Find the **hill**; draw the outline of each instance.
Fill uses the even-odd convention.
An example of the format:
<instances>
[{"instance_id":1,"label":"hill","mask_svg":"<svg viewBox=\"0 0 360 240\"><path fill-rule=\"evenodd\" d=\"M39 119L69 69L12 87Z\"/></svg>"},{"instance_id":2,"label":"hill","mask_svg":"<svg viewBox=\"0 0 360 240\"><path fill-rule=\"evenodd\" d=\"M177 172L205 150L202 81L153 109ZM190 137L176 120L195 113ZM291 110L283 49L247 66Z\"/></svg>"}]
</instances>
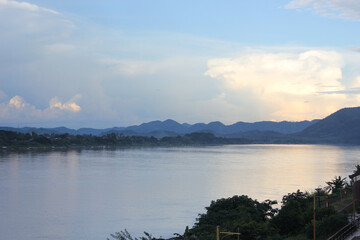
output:
<instances>
[{"instance_id":1,"label":"hill","mask_svg":"<svg viewBox=\"0 0 360 240\"><path fill-rule=\"evenodd\" d=\"M353 108L344 108L334 113L312 125L308 127L301 132L295 135L298 137L310 142L329 143L359 144L360 144L360 107L355 107Z\"/></svg>"},{"instance_id":2,"label":"hill","mask_svg":"<svg viewBox=\"0 0 360 240\"><path fill-rule=\"evenodd\" d=\"M30 134L35 133L39 135L55 135L68 134L74 136L86 135L101 136L105 136L109 135L114 136L153 137L160 139L170 137L174 138L168 141L173 142L176 137L196 133L211 133L215 138L223 139L219 142L233 143L237 139L244 139L239 142L256 143L319 143L344 144L360 144L360 107L353 108L345 108L338 111L321 120L294 122L275 122L267 121L251 123L240 122L230 125L225 125L220 122L212 122L208 124L203 123L189 124L185 123L181 124L173 120L159 121L154 121L128 127L118 127L103 129L82 128L77 130L71 129L65 127L51 128L32 128L28 127L22 128L18 128L0 127L0 130L10 131L25 134ZM208 142L213 144L215 139ZM229 142L225 141L225 137Z\"/></svg>"},{"instance_id":3,"label":"hill","mask_svg":"<svg viewBox=\"0 0 360 240\"><path fill-rule=\"evenodd\" d=\"M116 127L103 129L81 128L77 130L64 127L50 128L38 128L28 127L20 128L0 127L0 130L11 131L22 133L30 133L34 132L38 134L58 134L83 135L85 134L90 135L100 136L112 133L121 134L127 136L152 136L160 138L167 136L175 136L179 135L181 136L196 132L208 132L220 137L234 137L246 132L274 132L282 134L288 134L300 132L318 121L318 120L309 121L293 122L284 121L280 122L265 121L252 123L244 122L240 122L230 125L225 125L219 121L211 122L207 124L203 123L189 124L185 123L181 124L173 120L169 119L164 121L155 121L127 127Z\"/></svg>"}]
</instances>

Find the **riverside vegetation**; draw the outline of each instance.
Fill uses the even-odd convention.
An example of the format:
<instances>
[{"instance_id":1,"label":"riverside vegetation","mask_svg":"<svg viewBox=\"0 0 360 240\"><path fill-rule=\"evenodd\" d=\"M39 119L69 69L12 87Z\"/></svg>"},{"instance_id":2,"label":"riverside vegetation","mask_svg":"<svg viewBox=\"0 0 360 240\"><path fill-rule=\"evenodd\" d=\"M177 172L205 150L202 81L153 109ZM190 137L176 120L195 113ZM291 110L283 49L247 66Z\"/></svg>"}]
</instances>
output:
<instances>
[{"instance_id":1,"label":"riverside vegetation","mask_svg":"<svg viewBox=\"0 0 360 240\"><path fill-rule=\"evenodd\" d=\"M116 147L139 146L174 146L195 145L228 144L235 144L250 143L252 142L241 138L229 138L217 137L210 133L199 132L187 134L183 136L167 137L159 138L143 136L125 136L120 134L110 133L102 136L84 135L56 134L43 134L39 135L33 132L31 133L21 133L10 131L6 131L0 130L0 147L7 148L27 148L31 147L35 148L62 147L84 147L103 146Z\"/></svg>"},{"instance_id":2,"label":"riverside vegetation","mask_svg":"<svg viewBox=\"0 0 360 240\"><path fill-rule=\"evenodd\" d=\"M27 128L19 129L0 127L0 129L9 129L7 130L0 130L0 147L7 148L17 148L40 147L38 148L57 147L67 148L72 147L87 147L102 146L115 147L138 146L173 146L196 145L233 144L327 144L343 144L360 145L360 107L355 108L345 108L338 111L321 120L297 123L283 122L278 123L272 122L261 122L252 124L240 122L230 126L226 126L218 122L211 123L207 125L203 124L195 124L191 127L182 125L174 121L168 120L163 122L157 121L130 127L120 130L116 128L101 131L103 130L79 129L78 131L72 130L72 134L68 133L56 133L71 130L66 128L44 129ZM281 126L289 131L294 131L295 125L297 130L304 128L301 132L283 133L284 129L281 130ZM79 134L77 133L93 132L99 135L85 134ZM266 126L279 132L265 130ZM263 130L257 130L245 131L257 127ZM186 131L196 131L197 132L186 133ZM244 131L235 132L240 129ZM33 131L39 131L42 133L37 133ZM239 125L243 127L238 129ZM32 132L26 132L32 130Z\"/></svg>"},{"instance_id":3,"label":"riverside vegetation","mask_svg":"<svg viewBox=\"0 0 360 240\"><path fill-rule=\"evenodd\" d=\"M317 189L316 193L303 192L299 190L295 192L283 196L280 209L274 208L277 202L270 200L259 202L243 195L220 199L211 202L210 206L206 207L206 212L199 215L193 227L190 230L187 226L183 234L174 233L174 237L167 240L192 240L203 239L212 240L216 239L216 226L220 226L220 232L240 232L240 240L271 239L302 240L309 239L313 239L314 193L316 202L316 239L322 240L326 239L348 224L349 210L346 212L346 206L352 206L352 182L348 183L345 178L335 176L331 181L326 182L327 186L321 189ZM111 239L124 240L159 240L163 238L156 238L146 232L144 236L139 238L133 237L126 229L110 235ZM233 239L237 239L237 236L226 236L226 240ZM357 164L355 172L360 171L360 166Z\"/></svg>"},{"instance_id":4,"label":"riverside vegetation","mask_svg":"<svg viewBox=\"0 0 360 240\"><path fill-rule=\"evenodd\" d=\"M160 121L153 121L136 126L122 127L116 127L103 129L81 128L77 130L64 127L48 128L42 128L26 127L20 128L0 127L0 130L17 132L27 134L34 133L45 136L60 135L69 134L75 136L83 136L87 139L91 136L104 136L108 139L112 139L112 133L118 136L136 136L155 137L159 139L166 137L173 137L169 139L166 138L159 142L163 144L169 140L188 144L186 134L198 133L200 132L211 133L218 137L216 140L212 135L211 140L220 143L227 143L231 142L242 143L255 143L286 144L290 143L295 144L301 143L310 144L343 144L360 145L360 106L353 108L343 108L321 120L294 122L290 122L286 121L278 122L265 121L252 123L240 122L230 125L225 125L220 122L212 122L208 124L200 123L191 125L186 123L182 124L172 120ZM148 144L149 140L141 137L131 140L135 143L139 140ZM154 139L150 139L151 144L155 144ZM182 139L176 136L186 137ZM123 139L125 143L128 139ZM93 140L98 141L95 137ZM108 144L112 144L110 140ZM90 144L88 142L83 144Z\"/></svg>"}]
</instances>

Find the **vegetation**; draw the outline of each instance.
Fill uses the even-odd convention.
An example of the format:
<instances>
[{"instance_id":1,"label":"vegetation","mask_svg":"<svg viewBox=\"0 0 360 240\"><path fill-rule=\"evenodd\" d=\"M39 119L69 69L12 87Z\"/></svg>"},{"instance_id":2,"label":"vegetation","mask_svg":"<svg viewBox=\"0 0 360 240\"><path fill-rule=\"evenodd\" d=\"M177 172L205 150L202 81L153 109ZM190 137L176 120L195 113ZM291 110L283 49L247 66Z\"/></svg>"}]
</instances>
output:
<instances>
[{"instance_id":1,"label":"vegetation","mask_svg":"<svg viewBox=\"0 0 360 240\"><path fill-rule=\"evenodd\" d=\"M190 234L196 236L200 239L214 239L216 238L214 229L219 225L222 231L240 232L243 239L257 239L258 236L267 236L272 233L268 221L277 212L272 207L272 205L276 204L276 201L267 200L261 203L246 196L233 196L232 198L220 199L216 201L212 201L209 207L206 207L206 214L200 214L194 227L190 230Z\"/></svg>"},{"instance_id":2,"label":"vegetation","mask_svg":"<svg viewBox=\"0 0 360 240\"><path fill-rule=\"evenodd\" d=\"M341 176L336 177L336 175L333 180L326 182L327 185L326 190L329 192L335 193L336 192L340 192L346 185L346 178L342 178Z\"/></svg>"},{"instance_id":3,"label":"vegetation","mask_svg":"<svg viewBox=\"0 0 360 240\"><path fill-rule=\"evenodd\" d=\"M139 237L141 238L132 237L130 233L125 229L124 231L117 232L114 234L110 234L110 235L113 239L120 240L155 240L149 233L145 232L144 233L145 236ZM107 240L110 240L108 237Z\"/></svg>"},{"instance_id":4,"label":"vegetation","mask_svg":"<svg viewBox=\"0 0 360 240\"><path fill-rule=\"evenodd\" d=\"M31 133L20 133L0 130L0 147L20 148L33 147L75 147L98 146L110 146L115 147L138 146L173 146L196 145L223 144L236 144L249 143L249 141L245 139L225 138L217 137L210 133L197 132L182 136L157 138L153 137L139 136L130 136L118 135L114 133L110 133L102 136L84 135L56 134L45 134L39 135L33 132Z\"/></svg>"},{"instance_id":5,"label":"vegetation","mask_svg":"<svg viewBox=\"0 0 360 240\"><path fill-rule=\"evenodd\" d=\"M220 225L220 232L231 232L240 233L240 240L271 239L298 239L300 240L313 239L314 209L314 202L316 207L316 238L320 240L326 239L343 227L348 224L348 218L344 211L339 211L334 206L336 203L345 199L351 199L351 189L344 179L339 176L328 182L326 182L328 186L323 189L319 189L314 193L303 192L299 190L295 192L283 196L280 209L275 208L277 201L266 200L262 203L243 195L220 199L211 202L210 206L206 207L206 212L199 215L193 227L191 228L186 227L184 234L175 234L171 240L195 240L199 239L216 240L216 227ZM121 232L111 235L113 239L129 240L136 240L126 230ZM145 232L145 237L140 238L140 240L156 240ZM237 236L226 236L226 240L237 239ZM339 192L347 193L346 198L341 198ZM222 240L226 235L221 235Z\"/></svg>"}]
</instances>

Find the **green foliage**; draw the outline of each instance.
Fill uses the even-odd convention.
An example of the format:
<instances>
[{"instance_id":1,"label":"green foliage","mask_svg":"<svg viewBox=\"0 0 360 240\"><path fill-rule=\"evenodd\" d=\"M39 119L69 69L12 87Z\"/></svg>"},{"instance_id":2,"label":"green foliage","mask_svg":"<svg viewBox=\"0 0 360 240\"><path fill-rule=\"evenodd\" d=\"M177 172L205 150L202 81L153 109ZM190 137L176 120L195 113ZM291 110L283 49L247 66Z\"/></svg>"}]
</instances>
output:
<instances>
[{"instance_id":1,"label":"green foliage","mask_svg":"<svg viewBox=\"0 0 360 240\"><path fill-rule=\"evenodd\" d=\"M308 237L313 235L311 229L314 211L313 207L314 195L310 195L309 193L304 193L298 190L298 191L287 195L283 197L282 206L278 214L271 219L271 223L279 230L279 235L291 237L297 236L302 236L306 233ZM319 229L318 236L321 237L328 236L329 232L333 234L332 229L339 229L335 226L343 226L343 223L338 222L339 219L347 221L345 215L341 214L337 214L334 207L332 206L326 207L316 208L316 220L319 221ZM319 201L318 203L319 198L317 198L315 203L318 207ZM332 227L326 228L331 225ZM316 196L319 197L318 193Z\"/></svg>"},{"instance_id":2,"label":"green foliage","mask_svg":"<svg viewBox=\"0 0 360 240\"><path fill-rule=\"evenodd\" d=\"M360 172L360 165L358 164L356 165L355 166L356 170L354 170L354 173Z\"/></svg>"},{"instance_id":3,"label":"green foliage","mask_svg":"<svg viewBox=\"0 0 360 240\"><path fill-rule=\"evenodd\" d=\"M114 234L110 234L110 235L113 239L120 240L156 240L156 238L153 238L149 233L145 232L144 233L145 236L139 237L141 238L132 237L130 233L125 229L124 231L117 232ZM108 237L107 240L110 240Z\"/></svg>"},{"instance_id":4,"label":"green foliage","mask_svg":"<svg viewBox=\"0 0 360 240\"><path fill-rule=\"evenodd\" d=\"M154 137L138 136L130 136L118 135L114 133L110 133L102 136L82 135L56 134L49 135L47 134L39 135L33 132L32 134L27 134L0 130L0 147L11 147L15 148L28 147L69 147L104 146L117 147L140 146L174 146L197 145L222 144L230 144L249 143L249 141L243 139L227 138L216 137L211 133L206 133L200 132L188 134L183 136L169 137L165 137L158 139Z\"/></svg>"},{"instance_id":5,"label":"green foliage","mask_svg":"<svg viewBox=\"0 0 360 240\"><path fill-rule=\"evenodd\" d=\"M308 193L304 193L299 190L296 192L287 194L283 197L282 202L282 207L277 215L272 218L271 223L278 229L280 234L285 236L292 235L296 235L300 233L311 219L311 197Z\"/></svg>"},{"instance_id":6,"label":"green foliage","mask_svg":"<svg viewBox=\"0 0 360 240\"><path fill-rule=\"evenodd\" d=\"M188 226L186 226L185 230L183 235L176 233L173 234L175 237L172 238L172 240L176 240L174 239L181 240L195 240L198 238L195 235L191 234Z\"/></svg>"},{"instance_id":7,"label":"green foliage","mask_svg":"<svg viewBox=\"0 0 360 240\"><path fill-rule=\"evenodd\" d=\"M346 185L346 178L347 177L343 178L340 176L336 176L330 181L326 182L327 185L326 190L333 193L341 191Z\"/></svg>"},{"instance_id":8,"label":"green foliage","mask_svg":"<svg viewBox=\"0 0 360 240\"><path fill-rule=\"evenodd\" d=\"M235 196L226 199L224 198L212 201L209 207L206 207L206 214L200 214L194 227L189 232L201 239L215 239L215 232L216 226L220 226L221 231L228 231L235 232L239 231L241 234L241 239L255 239L260 236L265 236L270 232L268 228L267 221L270 217L274 215L274 210L271 206L277 202L267 201L261 203L248 197L243 195L244 196Z\"/></svg>"},{"instance_id":9,"label":"green foliage","mask_svg":"<svg viewBox=\"0 0 360 240\"><path fill-rule=\"evenodd\" d=\"M220 226L220 232L240 232L241 240L269 239L274 240L304 240L313 238L313 229L314 195L298 190L283 196L281 209L279 210L272 208L276 201L267 200L263 202L259 202L243 195L220 199L211 202L210 206L206 207L206 213L199 215L195 224L190 230L187 226L183 234L176 234L171 240L212 240L216 239L216 227ZM317 238L320 240L325 239L333 234L348 223L347 216L344 214L337 213L333 206L327 207L323 204L319 207L318 199L328 197L324 191L318 191L315 196L316 212L316 226ZM110 235L114 238L120 240L154 240L150 234L145 233L145 237L133 238L126 230ZM226 236L226 240L237 239L237 236ZM220 236L224 238L225 234Z\"/></svg>"},{"instance_id":10,"label":"green foliage","mask_svg":"<svg viewBox=\"0 0 360 240\"><path fill-rule=\"evenodd\" d=\"M326 239L335 233L343 227L348 224L348 220L346 215L337 213L332 215L328 216L316 221L316 233L317 239ZM306 234L308 238L313 238L313 221L307 225L306 228Z\"/></svg>"}]
</instances>

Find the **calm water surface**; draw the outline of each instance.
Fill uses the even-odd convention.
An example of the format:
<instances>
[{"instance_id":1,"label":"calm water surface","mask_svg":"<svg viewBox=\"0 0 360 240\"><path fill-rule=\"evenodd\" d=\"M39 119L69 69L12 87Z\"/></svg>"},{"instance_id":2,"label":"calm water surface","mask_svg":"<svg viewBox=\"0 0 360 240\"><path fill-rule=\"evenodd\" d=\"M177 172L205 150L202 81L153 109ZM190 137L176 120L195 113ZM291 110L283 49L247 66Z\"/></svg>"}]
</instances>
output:
<instances>
[{"instance_id":1,"label":"calm water surface","mask_svg":"<svg viewBox=\"0 0 360 240\"><path fill-rule=\"evenodd\" d=\"M156 236L170 237L174 232L182 233L187 225L192 226L198 213L203 213L205 208L211 201L219 198L245 194L260 201L267 199L280 200L283 195L298 189L309 190L325 185L325 181L332 179L336 175L348 176L354 170L354 166L360 163L360 147L305 145L230 145L224 146L172 148L154 148L111 150L96 150L11 153L0 153L0 238L12 240L35 239L106 239L110 234L125 228L138 237L144 230Z\"/></svg>"}]
</instances>

